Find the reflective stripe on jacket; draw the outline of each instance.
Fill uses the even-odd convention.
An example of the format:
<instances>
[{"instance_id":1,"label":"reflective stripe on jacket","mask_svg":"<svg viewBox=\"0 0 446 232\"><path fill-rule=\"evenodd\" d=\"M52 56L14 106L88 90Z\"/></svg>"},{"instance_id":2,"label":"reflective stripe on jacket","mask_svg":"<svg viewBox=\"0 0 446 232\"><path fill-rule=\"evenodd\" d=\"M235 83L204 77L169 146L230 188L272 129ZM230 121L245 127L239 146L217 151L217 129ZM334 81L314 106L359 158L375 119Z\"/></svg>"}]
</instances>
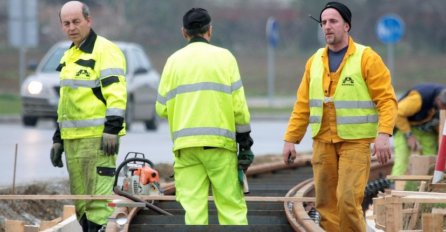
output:
<instances>
[{"instance_id":1,"label":"reflective stripe on jacket","mask_svg":"<svg viewBox=\"0 0 446 232\"><path fill-rule=\"evenodd\" d=\"M250 117L236 60L234 56L227 50L207 43L203 40L193 41L169 57L165 65L160 82L156 106L156 110L159 116L168 119L171 135L174 145L173 150L191 147L202 147L206 146L226 148L233 151L237 151L236 142L236 132L250 132Z\"/></svg>"},{"instance_id":2,"label":"reflective stripe on jacket","mask_svg":"<svg viewBox=\"0 0 446 232\"><path fill-rule=\"evenodd\" d=\"M362 75L361 66L361 59L365 46L355 43L356 48L356 52L347 59L345 65L342 70L339 81L336 88L336 91L332 97L325 97L323 91L322 82L324 67L321 56L325 49L319 49L316 54L310 69L310 90L309 95L310 113L310 117L309 121L312 129L312 136L315 137L319 131L321 126L324 103L325 104L333 102L335 108L336 114L337 132L339 136L344 139L353 139L372 138L376 137L377 131L378 114L375 106L369 94L367 86Z\"/></svg>"},{"instance_id":3,"label":"reflective stripe on jacket","mask_svg":"<svg viewBox=\"0 0 446 232\"><path fill-rule=\"evenodd\" d=\"M104 130L104 124L109 116L113 118L124 118L125 114L127 95L125 75L126 69L126 63L125 58L121 50L113 43L91 31L90 34L79 48L73 45L66 51L60 62L60 96L58 108L58 121L61 132L62 139L72 139L94 137L101 137ZM123 129L119 130L119 135L124 135L126 132L123 124Z\"/></svg>"}]
</instances>

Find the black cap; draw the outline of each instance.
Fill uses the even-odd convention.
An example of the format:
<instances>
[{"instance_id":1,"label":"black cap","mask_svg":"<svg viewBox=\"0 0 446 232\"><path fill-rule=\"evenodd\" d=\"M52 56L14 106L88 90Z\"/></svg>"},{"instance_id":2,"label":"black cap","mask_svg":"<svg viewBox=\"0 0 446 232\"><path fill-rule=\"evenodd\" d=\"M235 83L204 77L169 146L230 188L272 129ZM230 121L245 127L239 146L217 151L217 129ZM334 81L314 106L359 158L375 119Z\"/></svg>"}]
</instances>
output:
<instances>
[{"instance_id":1,"label":"black cap","mask_svg":"<svg viewBox=\"0 0 446 232\"><path fill-rule=\"evenodd\" d=\"M186 29L190 30L199 29L207 25L211 22L211 20L210 16L206 10L202 8L192 8L188 11L187 11L183 17L183 27Z\"/></svg>"},{"instance_id":2,"label":"black cap","mask_svg":"<svg viewBox=\"0 0 446 232\"><path fill-rule=\"evenodd\" d=\"M351 28L351 20L352 16L351 12L347 6L341 3L337 2L328 2L325 6L321 11L319 20L322 21L321 18L322 12L327 9L330 8L336 9L340 14L345 21L349 24L349 32Z\"/></svg>"}]
</instances>

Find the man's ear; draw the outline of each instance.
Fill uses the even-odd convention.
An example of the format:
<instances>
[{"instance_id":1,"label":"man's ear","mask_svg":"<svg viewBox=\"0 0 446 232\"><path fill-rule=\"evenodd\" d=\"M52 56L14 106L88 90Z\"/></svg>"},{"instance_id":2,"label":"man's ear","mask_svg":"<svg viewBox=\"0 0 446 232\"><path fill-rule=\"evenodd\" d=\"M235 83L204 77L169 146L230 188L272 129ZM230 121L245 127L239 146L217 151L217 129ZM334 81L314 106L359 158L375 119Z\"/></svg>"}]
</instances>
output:
<instances>
[{"instance_id":1,"label":"man's ear","mask_svg":"<svg viewBox=\"0 0 446 232\"><path fill-rule=\"evenodd\" d=\"M185 38L187 40L189 40L189 35L187 34L187 30L183 27L181 27L181 33L184 39Z\"/></svg>"}]
</instances>

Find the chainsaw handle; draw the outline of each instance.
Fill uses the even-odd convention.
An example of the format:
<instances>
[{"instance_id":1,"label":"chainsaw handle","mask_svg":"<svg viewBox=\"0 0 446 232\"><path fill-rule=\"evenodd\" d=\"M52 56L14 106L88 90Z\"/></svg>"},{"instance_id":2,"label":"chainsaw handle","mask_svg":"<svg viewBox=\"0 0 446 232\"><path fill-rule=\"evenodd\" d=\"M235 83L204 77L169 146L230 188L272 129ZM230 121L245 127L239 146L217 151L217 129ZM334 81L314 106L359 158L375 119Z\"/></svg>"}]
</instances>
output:
<instances>
[{"instance_id":1,"label":"chainsaw handle","mask_svg":"<svg viewBox=\"0 0 446 232\"><path fill-rule=\"evenodd\" d=\"M116 170L115 176L115 180L113 186L114 188L117 185L118 177L121 170L124 166L131 162L140 162L147 163L152 167L150 168L154 168L154 164L149 160L144 158L128 158L130 159L125 159L118 167Z\"/></svg>"},{"instance_id":2,"label":"chainsaw handle","mask_svg":"<svg viewBox=\"0 0 446 232\"><path fill-rule=\"evenodd\" d=\"M124 160L127 160L129 156L129 155L133 154L133 158L138 158L138 156L139 156L144 159L145 159L145 154L140 152L128 152L125 157Z\"/></svg>"}]
</instances>

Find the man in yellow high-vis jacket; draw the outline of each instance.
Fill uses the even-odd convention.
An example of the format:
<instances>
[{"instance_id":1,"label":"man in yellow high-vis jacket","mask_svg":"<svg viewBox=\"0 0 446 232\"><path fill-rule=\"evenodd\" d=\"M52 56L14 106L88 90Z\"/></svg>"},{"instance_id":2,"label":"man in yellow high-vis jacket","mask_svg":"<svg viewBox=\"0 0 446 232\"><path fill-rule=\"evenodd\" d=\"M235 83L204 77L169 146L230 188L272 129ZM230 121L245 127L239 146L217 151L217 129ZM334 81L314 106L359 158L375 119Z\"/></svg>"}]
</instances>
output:
<instances>
[{"instance_id":1,"label":"man in yellow high-vis jacket","mask_svg":"<svg viewBox=\"0 0 446 232\"><path fill-rule=\"evenodd\" d=\"M160 82L156 106L156 110L160 117L167 118L173 143L176 197L185 210L185 224L208 224L208 194L210 185L217 209L219 223L225 225L242 225L247 224L247 208L241 186L238 177L238 166L244 169L248 168L253 158L250 148L253 142L250 136L250 117L236 60L234 56L227 50L210 44L212 33L211 18L207 11L201 8L191 8L183 17L182 35L188 41L187 45L170 56L165 65ZM237 142L241 153L246 154L237 158Z\"/></svg>"},{"instance_id":2,"label":"man in yellow high-vis jacket","mask_svg":"<svg viewBox=\"0 0 446 232\"><path fill-rule=\"evenodd\" d=\"M60 96L58 108L58 126L53 138L53 145L51 151L51 162L56 167L63 167L62 153L65 152L66 163L69 174L71 194L76 195L108 195L112 194L116 164L116 157L119 146L119 136L125 135L124 119L127 95L125 75L126 62L122 51L114 44L108 40L96 34L91 28L92 20L89 9L84 3L77 1L71 1L64 4L59 14L62 29L73 43L61 59L58 69L60 73ZM97 231L105 225L112 212L112 208L108 207L108 201L104 200L75 200L76 214L83 231Z\"/></svg>"},{"instance_id":3,"label":"man in yellow high-vis jacket","mask_svg":"<svg viewBox=\"0 0 446 232\"><path fill-rule=\"evenodd\" d=\"M392 134L397 112L397 103L389 71L378 54L368 47L355 43L349 35L351 27L351 12L344 4L336 2L328 2L321 12L319 20L324 33L327 46L318 50L307 62L305 71L297 93L297 97L284 138L283 158L285 162L292 162L296 156L295 144L299 144L303 137L309 124L313 139L313 156L312 160L316 197L316 208L321 216L321 225L327 232L367 231L361 205L369 175L371 157L370 144L374 143L373 155L376 155L381 164L385 164L391 157L389 138Z\"/></svg>"}]
</instances>

